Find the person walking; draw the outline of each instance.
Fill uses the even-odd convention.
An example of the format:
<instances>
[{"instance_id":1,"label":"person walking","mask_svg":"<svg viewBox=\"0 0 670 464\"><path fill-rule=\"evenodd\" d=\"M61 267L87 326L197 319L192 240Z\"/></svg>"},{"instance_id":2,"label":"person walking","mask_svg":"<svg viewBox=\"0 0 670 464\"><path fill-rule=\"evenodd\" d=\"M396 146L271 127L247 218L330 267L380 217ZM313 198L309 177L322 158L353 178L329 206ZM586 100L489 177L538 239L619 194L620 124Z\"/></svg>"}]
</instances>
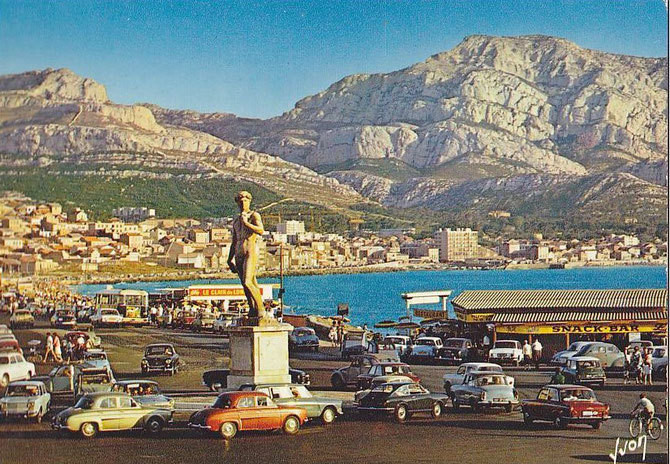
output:
<instances>
[{"instance_id":1,"label":"person walking","mask_svg":"<svg viewBox=\"0 0 670 464\"><path fill-rule=\"evenodd\" d=\"M50 354L55 358L54 349L53 338L50 332L47 332L46 335L45 353L44 357L43 362L46 363Z\"/></svg>"},{"instance_id":2,"label":"person walking","mask_svg":"<svg viewBox=\"0 0 670 464\"><path fill-rule=\"evenodd\" d=\"M631 368L631 374L635 379L635 383L640 384L642 380L642 374L641 370L642 362L642 356L639 350L639 346L635 346L632 353L631 358L630 364Z\"/></svg>"},{"instance_id":3,"label":"person walking","mask_svg":"<svg viewBox=\"0 0 670 464\"><path fill-rule=\"evenodd\" d=\"M531 365L532 359L532 350L531 346L528 341L529 340L524 340L524 343L522 347L522 352L524 359L524 366L525 370L529 370Z\"/></svg>"},{"instance_id":4,"label":"person walking","mask_svg":"<svg viewBox=\"0 0 670 464\"><path fill-rule=\"evenodd\" d=\"M629 345L624 350L624 364L623 381L624 385L628 383L630 379L631 369L631 359L632 353Z\"/></svg>"},{"instance_id":5,"label":"person walking","mask_svg":"<svg viewBox=\"0 0 670 464\"><path fill-rule=\"evenodd\" d=\"M330 328L328 336L330 341L331 341L331 346L336 346L337 342L337 331L335 326L333 323Z\"/></svg>"},{"instance_id":6,"label":"person walking","mask_svg":"<svg viewBox=\"0 0 670 464\"><path fill-rule=\"evenodd\" d=\"M536 370L539 370L539 365L542 355L542 345L539 340L540 339L536 338L531 347L532 347L533 358L535 365Z\"/></svg>"},{"instance_id":7,"label":"person walking","mask_svg":"<svg viewBox=\"0 0 670 464\"><path fill-rule=\"evenodd\" d=\"M644 358L642 366L642 370L643 380L644 385L653 385L652 378L652 358L651 354L652 350L647 348Z\"/></svg>"},{"instance_id":8,"label":"person walking","mask_svg":"<svg viewBox=\"0 0 670 464\"><path fill-rule=\"evenodd\" d=\"M61 341L58 335L54 331L53 338L53 350L55 358L58 363L62 363L63 362Z\"/></svg>"}]
</instances>

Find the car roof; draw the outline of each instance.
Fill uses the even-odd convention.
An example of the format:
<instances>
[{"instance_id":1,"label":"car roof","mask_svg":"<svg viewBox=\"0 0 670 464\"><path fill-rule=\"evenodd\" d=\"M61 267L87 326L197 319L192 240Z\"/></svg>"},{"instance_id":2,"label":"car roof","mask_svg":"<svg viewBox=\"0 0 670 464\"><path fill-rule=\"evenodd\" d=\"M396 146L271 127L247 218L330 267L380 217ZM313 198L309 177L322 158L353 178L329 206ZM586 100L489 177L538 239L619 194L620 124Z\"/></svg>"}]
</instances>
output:
<instances>
[{"instance_id":1,"label":"car roof","mask_svg":"<svg viewBox=\"0 0 670 464\"><path fill-rule=\"evenodd\" d=\"M493 343L504 342L510 342L521 343L517 340L509 339L501 339L497 340Z\"/></svg>"},{"instance_id":2,"label":"car roof","mask_svg":"<svg viewBox=\"0 0 670 464\"><path fill-rule=\"evenodd\" d=\"M93 398L91 399L96 399L102 397L112 396L121 397L129 397L131 396L124 392L111 392L107 391L109 392L93 392L87 393L83 396L87 396Z\"/></svg>"},{"instance_id":3,"label":"car roof","mask_svg":"<svg viewBox=\"0 0 670 464\"><path fill-rule=\"evenodd\" d=\"M234 391L230 392L224 392L219 395L218 394L218 398L224 397L230 397L231 401L235 401L242 397L247 397L249 396L254 397L258 396L267 397L269 396L264 393L255 391Z\"/></svg>"},{"instance_id":4,"label":"car roof","mask_svg":"<svg viewBox=\"0 0 670 464\"><path fill-rule=\"evenodd\" d=\"M152 344L146 345L145 349L146 348L153 347L158 347L162 346L165 347L167 346L172 347L174 348L173 344L169 343L154 343Z\"/></svg>"},{"instance_id":5,"label":"car roof","mask_svg":"<svg viewBox=\"0 0 670 464\"><path fill-rule=\"evenodd\" d=\"M494 363L482 362L466 362L468 363L463 363L458 366L459 367L463 366L468 367L497 367L502 369L502 366L499 365Z\"/></svg>"},{"instance_id":6,"label":"car roof","mask_svg":"<svg viewBox=\"0 0 670 464\"><path fill-rule=\"evenodd\" d=\"M600 359L595 357L589 356L574 356L568 360L581 361L600 361Z\"/></svg>"},{"instance_id":7,"label":"car roof","mask_svg":"<svg viewBox=\"0 0 670 464\"><path fill-rule=\"evenodd\" d=\"M138 383L139 384L147 384L158 385L158 383L154 381L148 380L121 380L116 382L117 385L126 385Z\"/></svg>"},{"instance_id":8,"label":"car roof","mask_svg":"<svg viewBox=\"0 0 670 464\"><path fill-rule=\"evenodd\" d=\"M575 389L588 390L592 391L592 389L588 387L582 385L568 384L549 384L542 387L545 388L555 388L559 390L563 390L568 389L572 390Z\"/></svg>"},{"instance_id":9,"label":"car roof","mask_svg":"<svg viewBox=\"0 0 670 464\"><path fill-rule=\"evenodd\" d=\"M39 385L45 386L43 382L41 381L29 380L25 380L23 381L14 381L10 382L8 386L19 386L23 385L28 386L30 385L35 386L41 386Z\"/></svg>"},{"instance_id":10,"label":"car roof","mask_svg":"<svg viewBox=\"0 0 670 464\"><path fill-rule=\"evenodd\" d=\"M273 387L297 387L301 386L306 388L307 386L302 384L290 383L261 383L257 384L247 383L249 384L244 384L241 386L252 386L256 388Z\"/></svg>"}]
</instances>

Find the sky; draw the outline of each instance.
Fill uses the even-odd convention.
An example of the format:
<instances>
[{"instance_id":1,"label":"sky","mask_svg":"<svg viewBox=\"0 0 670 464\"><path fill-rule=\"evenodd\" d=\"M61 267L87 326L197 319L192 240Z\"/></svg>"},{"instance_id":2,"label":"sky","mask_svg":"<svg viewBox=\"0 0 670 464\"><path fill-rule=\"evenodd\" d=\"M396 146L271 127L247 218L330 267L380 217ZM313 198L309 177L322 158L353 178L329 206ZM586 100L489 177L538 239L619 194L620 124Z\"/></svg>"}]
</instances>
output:
<instances>
[{"instance_id":1,"label":"sky","mask_svg":"<svg viewBox=\"0 0 670 464\"><path fill-rule=\"evenodd\" d=\"M616 53L653 57L668 56L668 15L663 0L430 0L225 1L0 0L0 75L47 68L66 68L104 84L112 101L125 104L148 102L175 109L191 109L204 112L230 112L241 116L267 118L289 111L300 98L319 92L348 74L390 72L410 65L452 48L471 34L505 35L543 34L566 38L581 46Z\"/></svg>"}]
</instances>

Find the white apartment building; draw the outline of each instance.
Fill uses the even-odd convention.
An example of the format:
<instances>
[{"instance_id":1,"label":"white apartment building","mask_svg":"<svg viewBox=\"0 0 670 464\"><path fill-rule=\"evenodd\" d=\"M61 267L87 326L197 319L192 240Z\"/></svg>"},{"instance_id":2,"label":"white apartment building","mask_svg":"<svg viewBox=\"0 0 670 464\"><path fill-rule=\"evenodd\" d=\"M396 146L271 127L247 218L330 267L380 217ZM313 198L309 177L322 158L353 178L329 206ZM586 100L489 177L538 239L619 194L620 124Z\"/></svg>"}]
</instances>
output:
<instances>
[{"instance_id":1,"label":"white apartment building","mask_svg":"<svg viewBox=\"0 0 670 464\"><path fill-rule=\"evenodd\" d=\"M440 261L444 262L459 261L464 261L470 259L474 259L478 257L478 231L474 231L469 228L458 228L454 230L448 228L445 230L441 229L437 231L435 237L439 244L440 256Z\"/></svg>"},{"instance_id":2,"label":"white apartment building","mask_svg":"<svg viewBox=\"0 0 670 464\"><path fill-rule=\"evenodd\" d=\"M303 221L288 220L286 221L282 221L277 224L277 233L291 236L300 234L305 233L305 227Z\"/></svg>"}]
</instances>

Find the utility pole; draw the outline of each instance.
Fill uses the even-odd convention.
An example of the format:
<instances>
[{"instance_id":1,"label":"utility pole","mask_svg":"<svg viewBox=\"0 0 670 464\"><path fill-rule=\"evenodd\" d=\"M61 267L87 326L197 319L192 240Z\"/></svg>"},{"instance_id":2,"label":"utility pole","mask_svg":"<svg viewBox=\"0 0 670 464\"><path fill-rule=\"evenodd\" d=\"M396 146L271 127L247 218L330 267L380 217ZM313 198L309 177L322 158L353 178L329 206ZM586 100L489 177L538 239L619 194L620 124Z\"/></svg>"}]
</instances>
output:
<instances>
[{"instance_id":1,"label":"utility pole","mask_svg":"<svg viewBox=\"0 0 670 464\"><path fill-rule=\"evenodd\" d=\"M279 243L279 256L280 264L279 262L280 278L280 287L278 296L280 301L280 311L281 317L283 320L284 306L284 293L285 289L284 288L283 255L283 243Z\"/></svg>"}]
</instances>

